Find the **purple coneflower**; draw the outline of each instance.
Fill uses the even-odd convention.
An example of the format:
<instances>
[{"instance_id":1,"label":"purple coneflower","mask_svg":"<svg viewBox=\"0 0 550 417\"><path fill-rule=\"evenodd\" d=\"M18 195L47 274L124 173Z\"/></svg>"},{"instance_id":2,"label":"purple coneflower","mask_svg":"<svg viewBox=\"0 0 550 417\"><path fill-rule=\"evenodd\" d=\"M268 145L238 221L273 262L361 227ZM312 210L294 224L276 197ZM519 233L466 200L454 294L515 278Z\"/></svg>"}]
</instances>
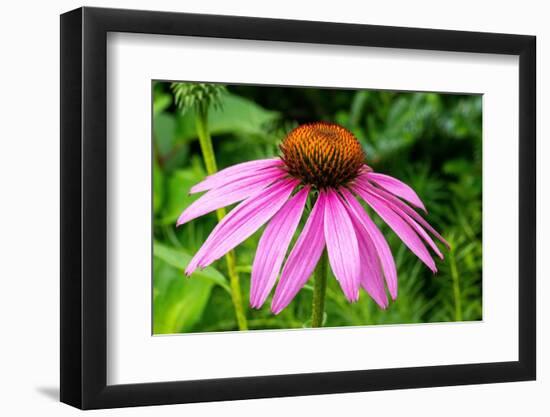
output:
<instances>
[{"instance_id":1,"label":"purple coneflower","mask_svg":"<svg viewBox=\"0 0 550 417\"><path fill-rule=\"evenodd\" d=\"M349 302L357 302L361 286L382 309L388 306L385 283L392 298L397 298L397 280L396 267L388 243L359 201L363 200L389 225L411 251L433 272L438 271L426 244L443 260L442 254L428 232L447 245L444 239L407 203L426 212L424 205L411 187L392 177L375 172L365 164L365 155L360 144L351 132L336 124L318 122L299 126L289 133L280 146L282 154L280 158L257 160L237 164L208 177L191 189L191 193L206 192L183 212L177 221L178 226L214 210L243 201L219 222L184 271L189 275L198 268L204 268L223 256L268 223L259 241L252 269L251 280L250 305L254 308L261 308L281 274L270 308L276 315L287 306L308 280L326 248L332 271ZM287 252L305 209L308 198L314 200L311 211L300 234L288 256Z\"/></svg>"}]
</instances>

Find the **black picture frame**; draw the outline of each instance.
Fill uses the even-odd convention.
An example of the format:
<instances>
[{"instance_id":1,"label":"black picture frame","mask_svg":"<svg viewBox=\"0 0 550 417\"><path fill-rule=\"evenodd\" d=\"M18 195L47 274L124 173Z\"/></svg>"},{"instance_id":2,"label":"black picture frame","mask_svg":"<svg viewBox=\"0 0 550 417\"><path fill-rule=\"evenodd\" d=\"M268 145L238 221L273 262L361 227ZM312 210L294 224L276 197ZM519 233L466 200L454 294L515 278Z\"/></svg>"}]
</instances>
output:
<instances>
[{"instance_id":1,"label":"black picture frame","mask_svg":"<svg viewBox=\"0 0 550 417\"><path fill-rule=\"evenodd\" d=\"M61 401L82 409L104 408L350 392L533 380L536 376L536 133L536 38L531 36L288 20L96 8L85 7L61 15L61 334ZM328 44L517 55L519 59L519 285L519 361L506 362L299 374L120 385L107 385L107 284L106 254L107 238L106 41L108 32L120 32Z\"/></svg>"}]
</instances>

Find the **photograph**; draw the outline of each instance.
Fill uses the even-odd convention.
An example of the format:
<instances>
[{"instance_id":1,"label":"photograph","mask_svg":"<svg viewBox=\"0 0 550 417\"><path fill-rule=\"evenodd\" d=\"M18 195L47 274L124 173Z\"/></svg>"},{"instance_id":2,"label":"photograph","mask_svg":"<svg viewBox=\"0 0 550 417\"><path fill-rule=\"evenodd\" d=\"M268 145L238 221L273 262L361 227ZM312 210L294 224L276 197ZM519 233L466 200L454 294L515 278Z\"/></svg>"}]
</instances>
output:
<instances>
[{"instance_id":1,"label":"photograph","mask_svg":"<svg viewBox=\"0 0 550 417\"><path fill-rule=\"evenodd\" d=\"M483 320L482 285L482 94L258 85L153 79L151 87L152 113L152 306L142 306L152 311L153 335L234 331L307 329L325 327L424 324Z\"/></svg>"},{"instance_id":2,"label":"photograph","mask_svg":"<svg viewBox=\"0 0 550 417\"><path fill-rule=\"evenodd\" d=\"M378 417L550 416L550 361L543 358L550 345L550 303L543 302L550 289L550 265L544 259L550 245L550 171L549 118L542 115L540 103L550 110L550 82L541 82L550 69L550 26L543 2L482 2L469 0L451 5L433 0L410 2L204 0L199 2L127 0L47 1L5 2L2 23L3 134L2 163L3 300L0 304L4 337L1 344L2 416L80 416L87 409L92 417L189 417L333 417L349 410Z\"/></svg>"}]
</instances>

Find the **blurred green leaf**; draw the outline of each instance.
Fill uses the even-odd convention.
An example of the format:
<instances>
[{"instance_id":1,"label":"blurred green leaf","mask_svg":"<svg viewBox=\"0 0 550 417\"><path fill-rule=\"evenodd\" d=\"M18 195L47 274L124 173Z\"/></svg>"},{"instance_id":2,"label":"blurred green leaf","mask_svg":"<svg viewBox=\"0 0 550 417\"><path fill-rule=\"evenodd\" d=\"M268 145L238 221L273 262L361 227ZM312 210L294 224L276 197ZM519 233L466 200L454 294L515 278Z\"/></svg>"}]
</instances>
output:
<instances>
[{"instance_id":1,"label":"blurred green leaf","mask_svg":"<svg viewBox=\"0 0 550 417\"><path fill-rule=\"evenodd\" d=\"M176 120L175 116L170 114L165 113L161 113L154 116L154 138L158 152L160 153L160 156L165 156L171 150L175 136L176 130Z\"/></svg>"},{"instance_id":2,"label":"blurred green leaf","mask_svg":"<svg viewBox=\"0 0 550 417\"><path fill-rule=\"evenodd\" d=\"M162 207L164 203L164 196L165 192L164 183L164 175L158 164L156 158L154 158L153 167L153 207L155 216L159 212Z\"/></svg>"},{"instance_id":3,"label":"blurred green leaf","mask_svg":"<svg viewBox=\"0 0 550 417\"><path fill-rule=\"evenodd\" d=\"M255 103L244 98L234 95L228 94L223 97L221 103L221 107L210 112L209 117L209 125L212 134L235 132L247 133L251 134L258 133L262 133L262 129L263 125L275 119L279 116L277 112L266 110Z\"/></svg>"},{"instance_id":4,"label":"blurred green leaf","mask_svg":"<svg viewBox=\"0 0 550 417\"><path fill-rule=\"evenodd\" d=\"M155 241L153 246L154 260L154 305L153 318L154 334L170 334L190 331L197 322L201 319L213 288L217 285L229 293L229 286L224 276L213 267L209 267L194 273L189 277L184 276L184 270L192 256L184 250L173 248Z\"/></svg>"},{"instance_id":5,"label":"blurred green leaf","mask_svg":"<svg viewBox=\"0 0 550 417\"><path fill-rule=\"evenodd\" d=\"M154 243L153 250L154 256L162 260L172 266L176 268L183 273L184 270L191 260L191 255L183 249L170 247L155 241ZM228 291L230 290L226 278L218 271L212 267L208 267L201 270L198 270L191 275L191 278L207 280L222 287Z\"/></svg>"},{"instance_id":6,"label":"blurred green leaf","mask_svg":"<svg viewBox=\"0 0 550 417\"><path fill-rule=\"evenodd\" d=\"M208 119L210 133L214 136L218 135L235 133L242 134L263 134L265 125L277 119L280 116L278 112L266 110L257 104L245 98L230 94L224 94L220 100L220 107L210 108ZM176 132L177 141L186 141L197 138L195 126L195 111L191 109L182 115L180 114L178 118L178 124Z\"/></svg>"},{"instance_id":7,"label":"blurred green leaf","mask_svg":"<svg viewBox=\"0 0 550 417\"><path fill-rule=\"evenodd\" d=\"M161 113L169 107L172 103L172 98L171 94L156 91L154 95L153 109L153 114L156 115Z\"/></svg>"},{"instance_id":8,"label":"blurred green leaf","mask_svg":"<svg viewBox=\"0 0 550 417\"><path fill-rule=\"evenodd\" d=\"M200 196L199 194L189 194L191 187L201 181L205 177L205 173L198 163L189 168L177 170L170 175L166 181L166 192L164 208L158 221L159 224L166 224L170 225L175 223L181 212Z\"/></svg>"},{"instance_id":9,"label":"blurred green leaf","mask_svg":"<svg viewBox=\"0 0 550 417\"><path fill-rule=\"evenodd\" d=\"M191 331L193 327L200 319L206 306L214 285L212 281L195 277L186 278L181 270L177 269L162 261L159 257L155 256L154 265L154 295L153 318L153 334L171 334Z\"/></svg>"}]
</instances>

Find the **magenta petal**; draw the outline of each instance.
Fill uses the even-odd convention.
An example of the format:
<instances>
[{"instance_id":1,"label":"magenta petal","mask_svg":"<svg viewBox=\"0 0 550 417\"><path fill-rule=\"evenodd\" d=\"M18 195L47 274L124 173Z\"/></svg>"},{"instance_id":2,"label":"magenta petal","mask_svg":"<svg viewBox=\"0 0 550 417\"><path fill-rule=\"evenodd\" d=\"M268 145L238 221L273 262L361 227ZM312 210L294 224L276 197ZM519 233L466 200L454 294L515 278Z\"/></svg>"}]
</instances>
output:
<instances>
[{"instance_id":1,"label":"magenta petal","mask_svg":"<svg viewBox=\"0 0 550 417\"><path fill-rule=\"evenodd\" d=\"M416 193L411 187L399 180L390 176L378 173L370 172L362 175L377 185L414 205L415 206L420 208L426 212L426 208Z\"/></svg>"},{"instance_id":2,"label":"magenta petal","mask_svg":"<svg viewBox=\"0 0 550 417\"><path fill-rule=\"evenodd\" d=\"M437 246L432 239L421 226L390 200L381 195L379 191L383 191L369 185L365 185L362 183L357 185L357 187L363 187L364 185L364 190L378 197L382 200L410 226L432 249L441 259L443 259L443 255ZM387 192L386 194L391 197Z\"/></svg>"},{"instance_id":3,"label":"magenta petal","mask_svg":"<svg viewBox=\"0 0 550 417\"><path fill-rule=\"evenodd\" d=\"M369 191L373 192L388 202L396 212L404 218L411 216L410 217L431 233L444 244L448 249L450 246L446 240L421 216L413 209L392 194L372 185L369 181L363 180L359 180L358 185L366 187Z\"/></svg>"},{"instance_id":4,"label":"magenta petal","mask_svg":"<svg viewBox=\"0 0 550 417\"><path fill-rule=\"evenodd\" d=\"M199 266L203 268L220 258L251 235L273 216L285 203L298 183L298 180L283 179L268 187L264 191L249 198L241 203L219 222L202 246L190 262L185 273L189 275Z\"/></svg>"},{"instance_id":5,"label":"magenta petal","mask_svg":"<svg viewBox=\"0 0 550 417\"><path fill-rule=\"evenodd\" d=\"M305 284L313 272L322 254L325 244L323 229L323 224L326 195L320 194L308 218L304 227L285 264L271 304L271 309L273 313L278 314L288 305L298 292Z\"/></svg>"},{"instance_id":6,"label":"magenta petal","mask_svg":"<svg viewBox=\"0 0 550 417\"><path fill-rule=\"evenodd\" d=\"M352 220L355 230L357 238L360 256L360 275L361 285L380 307L384 309L388 306L388 300L385 289L381 267L376 248L375 247L363 225L353 216Z\"/></svg>"},{"instance_id":7,"label":"magenta petal","mask_svg":"<svg viewBox=\"0 0 550 417\"><path fill-rule=\"evenodd\" d=\"M210 190L190 205L180 216L177 222L177 227L191 220L218 209L235 203L244 199L260 191L270 184L286 175L284 171L278 169L276 170L264 170L256 175L249 177L244 177L221 187Z\"/></svg>"},{"instance_id":8,"label":"magenta petal","mask_svg":"<svg viewBox=\"0 0 550 417\"><path fill-rule=\"evenodd\" d=\"M326 243L329 261L333 272L339 283L347 299L352 302L357 301L359 296L359 289L360 285L359 272L360 265L358 243L355 235L355 231L347 210L335 191L328 189L325 192L327 196L327 201L325 206L324 229Z\"/></svg>"},{"instance_id":9,"label":"magenta petal","mask_svg":"<svg viewBox=\"0 0 550 417\"><path fill-rule=\"evenodd\" d=\"M413 220L409 217L405 217L401 216L417 233L432 249L440 259L444 259L443 255L435 243L423 228L419 225ZM397 212L393 206L392 208L390 203L390 207L399 214L401 214L398 210Z\"/></svg>"},{"instance_id":10,"label":"magenta petal","mask_svg":"<svg viewBox=\"0 0 550 417\"><path fill-rule=\"evenodd\" d=\"M384 236L376 225L350 191L342 187L340 191L349 206L350 215L361 224L369 236L375 248L379 258L390 294L392 299L396 299L398 287L397 274L394 259L388 244Z\"/></svg>"},{"instance_id":11,"label":"magenta petal","mask_svg":"<svg viewBox=\"0 0 550 417\"><path fill-rule=\"evenodd\" d=\"M310 189L309 185L301 190L287 202L271 220L265 230L259 242L252 268L250 298L250 305L254 308L260 308L264 303L275 283L292 237L299 223Z\"/></svg>"},{"instance_id":12,"label":"magenta petal","mask_svg":"<svg viewBox=\"0 0 550 417\"><path fill-rule=\"evenodd\" d=\"M361 187L356 186L354 189L377 213L394 231L411 251L435 273L437 270L435 263L423 243L413 229L397 214L392 210L384 200L366 191Z\"/></svg>"},{"instance_id":13,"label":"magenta petal","mask_svg":"<svg viewBox=\"0 0 550 417\"><path fill-rule=\"evenodd\" d=\"M190 193L196 193L223 186L237 180L255 175L262 172L262 170L270 168L279 167L283 164L280 158L268 159L256 160L233 165L207 177L201 182L191 188Z\"/></svg>"}]
</instances>

